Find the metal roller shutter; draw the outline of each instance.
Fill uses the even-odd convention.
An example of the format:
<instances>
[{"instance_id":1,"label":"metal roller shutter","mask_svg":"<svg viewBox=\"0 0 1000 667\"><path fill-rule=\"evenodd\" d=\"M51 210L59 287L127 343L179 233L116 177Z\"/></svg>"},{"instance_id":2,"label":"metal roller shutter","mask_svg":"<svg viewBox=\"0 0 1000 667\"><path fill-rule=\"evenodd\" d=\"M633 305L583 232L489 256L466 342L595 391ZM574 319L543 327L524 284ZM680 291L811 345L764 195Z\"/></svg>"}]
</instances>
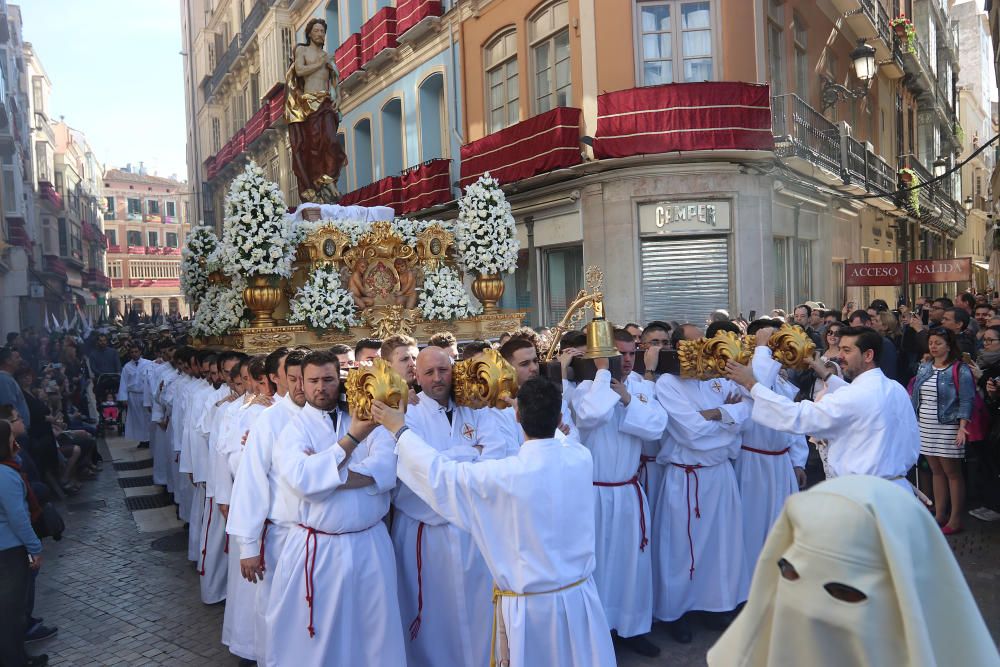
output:
<instances>
[{"instance_id":1,"label":"metal roller shutter","mask_svg":"<svg viewBox=\"0 0 1000 667\"><path fill-rule=\"evenodd\" d=\"M644 240L641 245L642 291L642 317L644 323L653 320L689 322L702 326L713 309L730 309L728 242L728 236Z\"/></svg>"}]
</instances>

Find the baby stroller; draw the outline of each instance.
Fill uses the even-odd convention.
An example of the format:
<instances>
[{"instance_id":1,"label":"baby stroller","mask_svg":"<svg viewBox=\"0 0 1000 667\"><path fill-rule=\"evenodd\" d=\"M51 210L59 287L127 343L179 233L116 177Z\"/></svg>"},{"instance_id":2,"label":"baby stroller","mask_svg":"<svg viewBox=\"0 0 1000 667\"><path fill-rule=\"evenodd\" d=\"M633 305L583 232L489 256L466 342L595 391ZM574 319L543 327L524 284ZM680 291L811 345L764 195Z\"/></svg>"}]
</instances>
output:
<instances>
[{"instance_id":1,"label":"baby stroller","mask_svg":"<svg viewBox=\"0 0 1000 667\"><path fill-rule=\"evenodd\" d=\"M120 381L120 374L101 374L95 384L95 395L100 400L99 409L100 416L98 428L100 433L108 433L112 428L119 435L124 434L124 421L122 412L118 406L116 397Z\"/></svg>"}]
</instances>

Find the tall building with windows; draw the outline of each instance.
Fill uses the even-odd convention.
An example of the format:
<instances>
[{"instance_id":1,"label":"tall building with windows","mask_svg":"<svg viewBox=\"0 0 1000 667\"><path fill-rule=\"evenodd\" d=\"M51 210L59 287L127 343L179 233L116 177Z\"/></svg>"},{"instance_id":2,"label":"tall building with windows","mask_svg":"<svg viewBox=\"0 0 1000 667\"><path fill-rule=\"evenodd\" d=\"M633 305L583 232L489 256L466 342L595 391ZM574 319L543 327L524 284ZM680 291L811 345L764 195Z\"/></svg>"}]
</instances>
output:
<instances>
[{"instance_id":1,"label":"tall building with windows","mask_svg":"<svg viewBox=\"0 0 1000 667\"><path fill-rule=\"evenodd\" d=\"M147 174L141 163L138 167L128 166L123 169L108 169L103 176L103 205L104 231L108 244L107 267L111 288L109 305L111 313L121 315L129 311L151 316L189 315L189 307L180 290L180 251L189 229L190 190L187 183Z\"/></svg>"},{"instance_id":2,"label":"tall building with windows","mask_svg":"<svg viewBox=\"0 0 1000 667\"><path fill-rule=\"evenodd\" d=\"M287 132L281 117L284 71L310 17L327 19L327 50L334 54L341 79L340 136L350 161L339 182L344 204L388 205L407 216L454 217L459 189L488 171L506 185L522 247L516 272L507 277L502 306L527 310L531 324L555 324L583 284L586 265L604 266L609 315L616 320L685 319L700 322L716 307L747 315L816 298L833 304L899 296L899 287L847 287L844 277L846 263L952 257L966 224L962 178L957 173L935 182L935 170L947 172L962 149L956 112L957 29L942 0L632 0L324 1L187 0L183 7L190 102L191 179L200 177L203 215L216 224L226 186L248 158L265 165L294 206L296 189L288 162ZM925 184L909 196L896 193L905 184ZM955 284L921 287L926 292L954 291ZM891 21L904 14L910 26Z\"/></svg>"}]
</instances>

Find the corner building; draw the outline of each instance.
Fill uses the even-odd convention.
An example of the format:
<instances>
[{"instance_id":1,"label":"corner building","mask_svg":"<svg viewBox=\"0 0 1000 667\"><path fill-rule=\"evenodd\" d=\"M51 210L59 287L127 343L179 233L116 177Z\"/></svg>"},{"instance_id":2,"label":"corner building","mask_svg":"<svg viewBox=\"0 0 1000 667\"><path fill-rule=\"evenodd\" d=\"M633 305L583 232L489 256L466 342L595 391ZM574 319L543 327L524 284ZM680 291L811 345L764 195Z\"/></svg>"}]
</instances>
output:
<instances>
[{"instance_id":1,"label":"corner building","mask_svg":"<svg viewBox=\"0 0 1000 667\"><path fill-rule=\"evenodd\" d=\"M224 193L246 159L256 159L281 186L292 206L297 203L282 112L284 71L310 17L327 19L327 51L335 54L341 81L341 139L350 160L338 184L345 204L392 205L400 215L446 218L456 215L460 188L488 171L506 185L522 246L517 271L507 277L502 306L527 310L531 325L555 325L583 283L586 265L603 266L609 316L616 321L669 319L702 323L715 307L746 316L816 298L839 308L843 300L897 299L898 287L844 288L845 263L952 257L967 224L960 175L919 190L919 199L894 196L906 169L923 183L933 178L935 163L952 166L963 148L956 116L957 29L939 0L834 0L817 4L803 0L505 0L291 1L188 0L182 5L189 86L189 172L199 187L204 219L218 225ZM874 49L874 77L863 83L852 55L861 40ZM904 13L914 31L897 33L889 19Z\"/></svg>"}]
</instances>

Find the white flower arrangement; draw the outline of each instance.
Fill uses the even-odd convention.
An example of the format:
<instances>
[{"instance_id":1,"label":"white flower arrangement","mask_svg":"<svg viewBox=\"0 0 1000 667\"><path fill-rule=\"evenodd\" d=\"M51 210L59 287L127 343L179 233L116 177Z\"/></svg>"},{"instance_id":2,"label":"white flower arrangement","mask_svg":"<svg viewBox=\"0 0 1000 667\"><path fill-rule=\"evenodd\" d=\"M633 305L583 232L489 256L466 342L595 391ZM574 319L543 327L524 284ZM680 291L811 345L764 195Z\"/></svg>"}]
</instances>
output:
<instances>
[{"instance_id":1,"label":"white flower arrangement","mask_svg":"<svg viewBox=\"0 0 1000 667\"><path fill-rule=\"evenodd\" d=\"M235 178L226 197L224 222L220 253L223 269L230 276L241 275L245 276L268 275L290 278L296 249L291 224L285 215L287 209L278 185L265 178L262 170L252 160L242 173Z\"/></svg>"},{"instance_id":2,"label":"white flower arrangement","mask_svg":"<svg viewBox=\"0 0 1000 667\"><path fill-rule=\"evenodd\" d=\"M234 281L233 286L221 285L213 285L209 286L204 297L201 301L194 318L191 329L192 333L201 336L217 336L222 335L245 324L244 315L245 305L242 294L245 284L241 281Z\"/></svg>"},{"instance_id":3,"label":"white flower arrangement","mask_svg":"<svg viewBox=\"0 0 1000 667\"><path fill-rule=\"evenodd\" d=\"M396 218L392 223L393 228L402 238L405 244L412 247L416 245L419 235L432 226L437 225L441 227L446 231L454 233L454 222L441 220L416 220L405 218Z\"/></svg>"},{"instance_id":4,"label":"white flower arrangement","mask_svg":"<svg viewBox=\"0 0 1000 667\"><path fill-rule=\"evenodd\" d=\"M209 287L208 274L216 268L213 263L217 257L218 245L218 239L211 227L200 225L190 230L181 252L180 275L180 286L189 301L200 302L204 297Z\"/></svg>"},{"instance_id":5,"label":"white flower arrangement","mask_svg":"<svg viewBox=\"0 0 1000 667\"><path fill-rule=\"evenodd\" d=\"M290 323L305 323L312 328L321 330L334 329L344 330L351 326L358 324L354 314L355 304L351 293L342 287L339 274L332 269L317 268L310 275L306 283L298 289L294 297L289 302L290 313L288 319Z\"/></svg>"},{"instance_id":6,"label":"white flower arrangement","mask_svg":"<svg viewBox=\"0 0 1000 667\"><path fill-rule=\"evenodd\" d=\"M465 270L487 275L509 272L513 273L516 267L519 247L511 207L497 181L487 173L466 188L465 194L459 202L459 212L456 236L459 256Z\"/></svg>"},{"instance_id":7,"label":"white flower arrangement","mask_svg":"<svg viewBox=\"0 0 1000 667\"><path fill-rule=\"evenodd\" d=\"M424 272L423 286L418 291L419 297L418 306L425 320L452 320L471 316L480 313L480 308L471 302L459 274L449 266L442 264L436 270Z\"/></svg>"}]
</instances>

